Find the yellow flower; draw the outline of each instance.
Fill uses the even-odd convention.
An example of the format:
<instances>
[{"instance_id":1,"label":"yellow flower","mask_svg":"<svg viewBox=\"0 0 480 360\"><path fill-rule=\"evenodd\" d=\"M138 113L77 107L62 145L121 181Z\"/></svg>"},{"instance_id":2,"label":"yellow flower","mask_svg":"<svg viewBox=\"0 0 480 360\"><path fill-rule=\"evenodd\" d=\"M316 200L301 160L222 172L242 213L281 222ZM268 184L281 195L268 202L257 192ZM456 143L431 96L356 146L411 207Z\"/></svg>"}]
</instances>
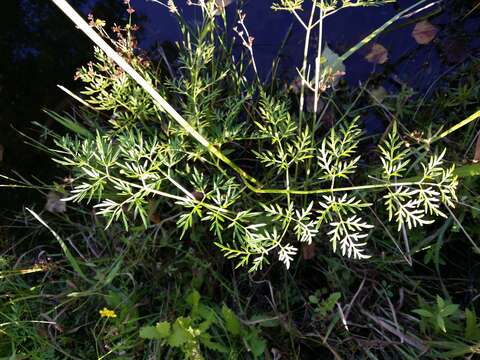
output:
<instances>
[{"instance_id":1,"label":"yellow flower","mask_svg":"<svg viewBox=\"0 0 480 360\"><path fill-rule=\"evenodd\" d=\"M117 316L117 315L114 310L111 310L105 307L103 309L99 311L100 316L103 318L116 318Z\"/></svg>"}]
</instances>

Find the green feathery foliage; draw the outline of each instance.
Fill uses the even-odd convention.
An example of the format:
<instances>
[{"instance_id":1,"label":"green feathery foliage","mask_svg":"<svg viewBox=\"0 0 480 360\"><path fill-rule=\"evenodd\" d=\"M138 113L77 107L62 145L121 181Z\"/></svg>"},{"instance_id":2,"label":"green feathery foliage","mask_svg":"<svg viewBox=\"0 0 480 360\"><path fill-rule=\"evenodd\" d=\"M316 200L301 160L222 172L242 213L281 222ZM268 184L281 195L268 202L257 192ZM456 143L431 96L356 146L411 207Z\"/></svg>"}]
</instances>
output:
<instances>
[{"instance_id":1,"label":"green feathery foliage","mask_svg":"<svg viewBox=\"0 0 480 360\"><path fill-rule=\"evenodd\" d=\"M358 176L367 169L361 164L359 116L352 118L348 112L342 115L343 121L330 128L304 123L288 90L276 89L273 93L258 82L248 82L245 75L251 63L245 53L235 62L231 61L233 43L224 36L225 18L216 16L212 2L197 4L203 12L203 22L196 27L182 25L183 37L175 67L165 63L155 66L145 58L130 56L134 42L126 43L124 39L134 39L131 27L118 31L114 46L181 113L188 123L211 143L207 148L193 140L184 128L169 120L169 116L152 103L141 87L134 82L99 50L94 51L95 61L79 71L78 77L85 85L83 93L88 107L81 107L78 121L95 133L95 137L65 136L56 138L55 158L58 163L71 169L73 180L67 201L93 203L97 213L108 218L107 226L120 220L127 229L138 221L149 227L152 204L165 218L176 217L179 236L191 236L198 231L208 231L225 256L255 272L274 257L289 267L300 246L328 237L334 250L352 259L369 258L366 241L375 226L366 209L378 200L383 200L387 217L399 231L431 223L436 216L445 217L441 205L454 206L457 183L453 166L444 167L445 150L426 159L411 162L416 150L405 146L394 126L379 148L381 178ZM209 146L218 148L239 168L255 175L259 187L254 187L229 169L209 150ZM295 8L301 3L282 1L281 6ZM363 5L372 5L378 2L366 1ZM343 2L345 6L361 3Z\"/></svg>"}]
</instances>

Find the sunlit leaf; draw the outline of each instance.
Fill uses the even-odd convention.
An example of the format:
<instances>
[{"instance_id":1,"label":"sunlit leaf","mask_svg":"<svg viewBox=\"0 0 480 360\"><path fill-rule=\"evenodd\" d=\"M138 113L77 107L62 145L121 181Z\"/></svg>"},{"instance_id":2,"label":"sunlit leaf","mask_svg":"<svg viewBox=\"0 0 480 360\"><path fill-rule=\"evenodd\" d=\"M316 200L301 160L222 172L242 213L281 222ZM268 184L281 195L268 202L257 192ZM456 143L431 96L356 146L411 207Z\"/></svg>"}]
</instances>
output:
<instances>
[{"instance_id":1,"label":"sunlit leaf","mask_svg":"<svg viewBox=\"0 0 480 360\"><path fill-rule=\"evenodd\" d=\"M445 323L444 319L440 316L437 316L436 319L437 324L440 329L445 333L447 332L446 329Z\"/></svg>"},{"instance_id":2,"label":"sunlit leaf","mask_svg":"<svg viewBox=\"0 0 480 360\"><path fill-rule=\"evenodd\" d=\"M227 327L228 332L235 336L241 335L240 334L241 330L241 326L240 322L237 317L233 312L232 310L227 307L227 306L223 305L222 308L222 314L225 321L226 329Z\"/></svg>"},{"instance_id":3,"label":"sunlit leaf","mask_svg":"<svg viewBox=\"0 0 480 360\"><path fill-rule=\"evenodd\" d=\"M446 317L451 315L455 313L458 310L459 306L460 305L454 304L449 304L443 308L441 312L442 316Z\"/></svg>"}]
</instances>

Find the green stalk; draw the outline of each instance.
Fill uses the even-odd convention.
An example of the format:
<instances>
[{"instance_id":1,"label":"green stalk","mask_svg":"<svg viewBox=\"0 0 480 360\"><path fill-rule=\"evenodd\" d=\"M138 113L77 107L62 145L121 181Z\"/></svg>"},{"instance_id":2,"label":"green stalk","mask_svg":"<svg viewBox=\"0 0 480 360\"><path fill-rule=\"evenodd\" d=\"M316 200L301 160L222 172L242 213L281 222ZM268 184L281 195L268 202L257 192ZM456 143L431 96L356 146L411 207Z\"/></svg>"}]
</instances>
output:
<instances>
[{"instance_id":1,"label":"green stalk","mask_svg":"<svg viewBox=\"0 0 480 360\"><path fill-rule=\"evenodd\" d=\"M420 181L407 181L403 182L390 183L378 184L373 184L356 186L333 188L326 188L310 190L282 189L260 189L252 187L247 184L248 188L257 193L268 194L283 194L304 195L323 194L327 193L344 192L349 192L361 190L379 189L383 189L391 187L412 186L426 185L427 186L434 186L438 187L439 185L435 183L427 183Z\"/></svg>"},{"instance_id":2,"label":"green stalk","mask_svg":"<svg viewBox=\"0 0 480 360\"><path fill-rule=\"evenodd\" d=\"M301 72L302 79L301 84L300 102L299 113L299 123L298 130L300 134L302 129L303 114L303 110L305 98L305 81L309 79L307 79L307 71L308 57L310 38L315 11L317 0L313 1L312 9L310 15L308 24L306 28L306 32L304 48L303 60Z\"/></svg>"},{"instance_id":3,"label":"green stalk","mask_svg":"<svg viewBox=\"0 0 480 360\"><path fill-rule=\"evenodd\" d=\"M430 144L447 136L466 125L480 118L480 110L478 110L467 118L453 126L439 135L434 137L434 138L429 141Z\"/></svg>"},{"instance_id":4,"label":"green stalk","mask_svg":"<svg viewBox=\"0 0 480 360\"><path fill-rule=\"evenodd\" d=\"M61 237L34 211L28 208L25 209L38 221L47 229L48 229L58 242L60 246L65 254L70 264L77 274L84 280L89 283L93 282L87 277L74 257Z\"/></svg>"}]
</instances>

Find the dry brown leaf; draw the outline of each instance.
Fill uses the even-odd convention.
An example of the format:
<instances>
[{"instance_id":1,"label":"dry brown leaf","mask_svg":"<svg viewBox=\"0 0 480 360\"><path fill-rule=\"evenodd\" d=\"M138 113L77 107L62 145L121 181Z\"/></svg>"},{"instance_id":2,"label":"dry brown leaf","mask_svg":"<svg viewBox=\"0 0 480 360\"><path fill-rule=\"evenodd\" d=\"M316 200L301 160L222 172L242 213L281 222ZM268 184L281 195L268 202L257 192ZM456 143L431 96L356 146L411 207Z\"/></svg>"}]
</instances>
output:
<instances>
[{"instance_id":1,"label":"dry brown leaf","mask_svg":"<svg viewBox=\"0 0 480 360\"><path fill-rule=\"evenodd\" d=\"M46 210L52 213L64 213L66 210L66 203L65 201L61 201L61 196L58 192L50 191L47 195L47 202L45 206Z\"/></svg>"},{"instance_id":2,"label":"dry brown leaf","mask_svg":"<svg viewBox=\"0 0 480 360\"><path fill-rule=\"evenodd\" d=\"M423 45L430 43L436 36L438 32L438 28L426 20L417 23L412 31L412 35L416 42Z\"/></svg>"},{"instance_id":3,"label":"dry brown leaf","mask_svg":"<svg viewBox=\"0 0 480 360\"><path fill-rule=\"evenodd\" d=\"M304 245L303 246L303 258L306 260L310 260L314 258L315 256L315 252L316 246L315 248L315 243L310 243L312 244Z\"/></svg>"},{"instance_id":4,"label":"dry brown leaf","mask_svg":"<svg viewBox=\"0 0 480 360\"><path fill-rule=\"evenodd\" d=\"M388 50L382 45L377 43L373 45L370 51L365 57L366 60L371 63L378 64L383 64L388 61Z\"/></svg>"},{"instance_id":5,"label":"dry brown leaf","mask_svg":"<svg viewBox=\"0 0 480 360\"><path fill-rule=\"evenodd\" d=\"M3 160L4 154L4 147L1 143L0 146L0 162L4 161Z\"/></svg>"},{"instance_id":6,"label":"dry brown leaf","mask_svg":"<svg viewBox=\"0 0 480 360\"><path fill-rule=\"evenodd\" d=\"M475 150L474 158L474 162L480 162L480 133L477 137L476 145Z\"/></svg>"}]
</instances>

